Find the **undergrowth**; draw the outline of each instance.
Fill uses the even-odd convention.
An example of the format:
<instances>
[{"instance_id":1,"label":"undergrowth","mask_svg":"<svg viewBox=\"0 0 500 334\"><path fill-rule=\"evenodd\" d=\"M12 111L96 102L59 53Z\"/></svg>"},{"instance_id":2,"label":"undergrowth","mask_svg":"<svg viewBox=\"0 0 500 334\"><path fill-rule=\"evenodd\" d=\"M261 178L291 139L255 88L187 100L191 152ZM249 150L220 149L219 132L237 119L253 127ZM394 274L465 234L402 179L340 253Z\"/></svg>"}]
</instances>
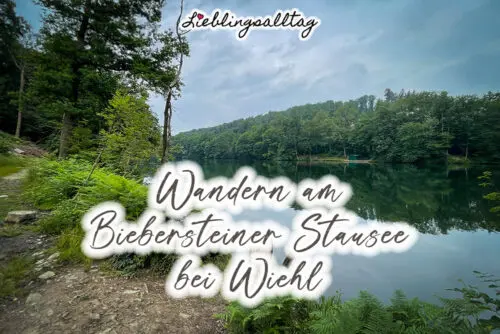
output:
<instances>
[{"instance_id":1,"label":"undergrowth","mask_svg":"<svg viewBox=\"0 0 500 334\"><path fill-rule=\"evenodd\" d=\"M125 207L127 214L127 220L135 221L147 207L147 187L135 181L115 174L105 169L97 168L88 180L88 176L92 168L89 162L82 160L71 159L60 161L40 159L30 170L23 186L23 197L41 210L48 210L52 213L38 221L40 232L59 236L57 246L62 261L90 264L90 260L81 252L81 243L84 236L84 232L80 224L83 215L92 207L105 201L115 201L120 203ZM154 272L163 275L169 272L178 256L171 254L151 254L144 256L132 254L124 254L111 257L110 262L112 269L118 270L127 275L133 275L139 270L150 269ZM227 263L229 258L225 255L221 256L212 254L204 258L205 262L211 262L223 268Z\"/></svg>"},{"instance_id":2,"label":"undergrowth","mask_svg":"<svg viewBox=\"0 0 500 334\"><path fill-rule=\"evenodd\" d=\"M440 298L441 305L430 304L416 299L408 299L402 291L396 291L389 305L385 305L369 292L361 291L358 298L343 302L340 294L315 301L303 300L288 296L268 299L255 308L246 308L235 302L227 305L225 313L216 315L217 318L224 320L228 331L235 334L258 333L310 333L321 334L338 333L342 334L379 333L395 334L402 333L442 334L449 333L490 333L496 329L500 329L500 299L480 291L477 287L464 284L462 288L449 289L459 294L456 298ZM494 277L476 272L477 275L493 289L498 289L500 280ZM500 291L496 290L496 296L500 295Z\"/></svg>"}]
</instances>

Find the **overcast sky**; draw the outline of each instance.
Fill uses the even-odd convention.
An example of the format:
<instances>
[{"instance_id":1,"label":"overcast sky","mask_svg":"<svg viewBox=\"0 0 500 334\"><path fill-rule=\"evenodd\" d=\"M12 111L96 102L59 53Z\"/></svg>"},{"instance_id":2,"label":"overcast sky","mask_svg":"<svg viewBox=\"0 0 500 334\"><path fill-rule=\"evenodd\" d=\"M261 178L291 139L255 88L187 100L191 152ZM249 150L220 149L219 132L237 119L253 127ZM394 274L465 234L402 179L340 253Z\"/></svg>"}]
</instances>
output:
<instances>
[{"instance_id":1,"label":"overcast sky","mask_svg":"<svg viewBox=\"0 0 500 334\"><path fill-rule=\"evenodd\" d=\"M294 105L355 98L365 94L382 95L385 89L446 90L453 94L480 93L500 89L500 0L313 0L305 1L285 0L231 1L217 0L211 1L185 0L185 11L200 9L209 13L216 8L231 10L239 16L271 16L277 9L299 8L306 16L317 16L322 22L308 41L299 41L297 31L251 31L245 41L238 41L231 31L192 31L188 35L192 55L185 60L182 78L185 84L181 97L174 105L173 132L177 133L196 128L212 126L237 119L289 108ZM40 25L40 9L32 5L29 0L17 0L19 13L27 18L35 27ZM179 3L169 0L165 12L165 27L174 26ZM164 101L161 97L151 97L150 106L162 118Z\"/></svg>"}]
</instances>

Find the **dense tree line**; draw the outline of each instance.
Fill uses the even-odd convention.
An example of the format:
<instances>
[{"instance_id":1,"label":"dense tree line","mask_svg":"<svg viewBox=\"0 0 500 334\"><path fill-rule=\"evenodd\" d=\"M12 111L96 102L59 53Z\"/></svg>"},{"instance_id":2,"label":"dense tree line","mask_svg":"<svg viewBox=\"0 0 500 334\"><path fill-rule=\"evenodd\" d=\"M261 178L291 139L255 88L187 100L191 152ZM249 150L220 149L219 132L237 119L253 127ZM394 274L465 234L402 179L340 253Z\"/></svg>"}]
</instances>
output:
<instances>
[{"instance_id":1,"label":"dense tree line","mask_svg":"<svg viewBox=\"0 0 500 334\"><path fill-rule=\"evenodd\" d=\"M360 159L371 159L396 162L414 162L427 159L443 159L450 155L485 161L498 161L500 157L500 93L488 93L482 96L451 96L444 92L401 92L397 94L387 88L384 99L376 100L374 96L365 96L345 102L329 101L322 103L297 106L281 112L271 112L259 116L238 120L215 127L184 132L174 137L175 143L181 148L178 157L196 159L227 159L290 160L317 155L344 157L355 154Z\"/></svg>"},{"instance_id":2,"label":"dense tree line","mask_svg":"<svg viewBox=\"0 0 500 334\"><path fill-rule=\"evenodd\" d=\"M168 151L161 147L161 129L155 116L145 102L148 92L163 93L168 90L171 96L179 96L178 55L188 55L188 47L185 39L175 35L173 31L164 31L160 29L164 0L39 0L35 1L45 10L40 30L34 35L25 20L17 14L13 0L0 0L0 130L37 142L62 158L77 154L84 158L126 171L136 170L138 156L147 160L153 157L161 158L161 153ZM128 142L129 157L123 157L122 147L124 138L130 138L130 132L141 130L141 135ZM116 156L109 152L122 152ZM112 109L112 120L108 115Z\"/></svg>"}]
</instances>

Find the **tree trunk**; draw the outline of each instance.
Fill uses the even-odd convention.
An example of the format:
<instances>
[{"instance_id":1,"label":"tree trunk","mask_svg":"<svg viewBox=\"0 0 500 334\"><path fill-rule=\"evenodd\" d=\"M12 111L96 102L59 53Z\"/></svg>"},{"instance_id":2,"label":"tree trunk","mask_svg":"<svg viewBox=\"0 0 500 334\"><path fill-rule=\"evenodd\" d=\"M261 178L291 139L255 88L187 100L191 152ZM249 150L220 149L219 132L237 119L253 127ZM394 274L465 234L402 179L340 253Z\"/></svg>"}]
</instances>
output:
<instances>
[{"instance_id":1,"label":"tree trunk","mask_svg":"<svg viewBox=\"0 0 500 334\"><path fill-rule=\"evenodd\" d=\"M172 89L170 89L167 95L167 97L164 112L164 124L163 128L162 149L162 153L161 162L162 164L167 162L168 158L169 151L171 143L171 128L172 106L171 102L172 98Z\"/></svg>"},{"instance_id":2,"label":"tree trunk","mask_svg":"<svg viewBox=\"0 0 500 334\"><path fill-rule=\"evenodd\" d=\"M59 157L60 159L66 157L68 144L71 134L71 127L72 123L70 114L66 111L63 115L63 121L60 139ZM76 35L80 50L84 50L85 46L85 36L88 29L90 18L90 12L91 0L86 0L83 17ZM74 107L77 107L79 92L79 88L81 80L81 72L80 74L81 65L77 59L75 59L72 65L72 72L73 76L72 83L72 93L71 97Z\"/></svg>"},{"instance_id":3,"label":"tree trunk","mask_svg":"<svg viewBox=\"0 0 500 334\"><path fill-rule=\"evenodd\" d=\"M15 137L19 138L20 136L22 119L22 115L24 107L24 102L23 97L25 81L25 67L23 64L21 68L20 78L20 82L19 93L17 122L16 126Z\"/></svg>"},{"instance_id":4,"label":"tree trunk","mask_svg":"<svg viewBox=\"0 0 500 334\"><path fill-rule=\"evenodd\" d=\"M347 159L346 149L345 144L343 146L344 158Z\"/></svg>"},{"instance_id":5,"label":"tree trunk","mask_svg":"<svg viewBox=\"0 0 500 334\"><path fill-rule=\"evenodd\" d=\"M161 163L167 162L170 147L171 143L171 129L172 107L172 99L173 89L178 85L180 81L180 77L182 69L183 61L183 51L180 52L179 63L175 79L169 87L166 99L164 114L164 123L162 143L162 152ZM180 0L180 9L176 24L176 33L179 45L182 44L182 39L180 29L180 23L182 18L183 12L184 0Z\"/></svg>"},{"instance_id":6,"label":"tree trunk","mask_svg":"<svg viewBox=\"0 0 500 334\"><path fill-rule=\"evenodd\" d=\"M468 150L469 144L467 140L466 147L465 156L465 160L468 160Z\"/></svg>"}]
</instances>

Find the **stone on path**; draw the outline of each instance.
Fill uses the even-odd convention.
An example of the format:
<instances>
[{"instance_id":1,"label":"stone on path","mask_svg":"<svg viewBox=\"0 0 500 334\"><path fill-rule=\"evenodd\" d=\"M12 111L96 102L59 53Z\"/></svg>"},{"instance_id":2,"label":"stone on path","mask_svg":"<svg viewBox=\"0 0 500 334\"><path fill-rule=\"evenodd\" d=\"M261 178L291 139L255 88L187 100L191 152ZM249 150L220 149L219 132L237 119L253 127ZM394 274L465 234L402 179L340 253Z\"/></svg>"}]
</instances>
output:
<instances>
[{"instance_id":1,"label":"stone on path","mask_svg":"<svg viewBox=\"0 0 500 334\"><path fill-rule=\"evenodd\" d=\"M51 271L48 271L44 273L39 276L38 278L41 279L45 280L51 278L55 276L55 273Z\"/></svg>"},{"instance_id":2,"label":"stone on path","mask_svg":"<svg viewBox=\"0 0 500 334\"><path fill-rule=\"evenodd\" d=\"M42 295L39 293L30 293L27 298L26 300L26 304L31 305L35 305L40 303L42 299Z\"/></svg>"},{"instance_id":3,"label":"stone on path","mask_svg":"<svg viewBox=\"0 0 500 334\"><path fill-rule=\"evenodd\" d=\"M48 261L54 261L59 258L60 254L59 252L56 252L54 253L48 257Z\"/></svg>"},{"instance_id":4,"label":"stone on path","mask_svg":"<svg viewBox=\"0 0 500 334\"><path fill-rule=\"evenodd\" d=\"M190 317L190 315L183 313L179 313L179 316L183 318L184 319L189 319Z\"/></svg>"},{"instance_id":5,"label":"stone on path","mask_svg":"<svg viewBox=\"0 0 500 334\"><path fill-rule=\"evenodd\" d=\"M22 210L18 211L14 211L8 212L7 216L4 221L4 223L23 223L32 221L36 219L36 217L37 211L25 210Z\"/></svg>"},{"instance_id":6,"label":"stone on path","mask_svg":"<svg viewBox=\"0 0 500 334\"><path fill-rule=\"evenodd\" d=\"M22 150L17 148L14 148L13 151L14 152L18 154L23 154L26 153Z\"/></svg>"}]
</instances>

